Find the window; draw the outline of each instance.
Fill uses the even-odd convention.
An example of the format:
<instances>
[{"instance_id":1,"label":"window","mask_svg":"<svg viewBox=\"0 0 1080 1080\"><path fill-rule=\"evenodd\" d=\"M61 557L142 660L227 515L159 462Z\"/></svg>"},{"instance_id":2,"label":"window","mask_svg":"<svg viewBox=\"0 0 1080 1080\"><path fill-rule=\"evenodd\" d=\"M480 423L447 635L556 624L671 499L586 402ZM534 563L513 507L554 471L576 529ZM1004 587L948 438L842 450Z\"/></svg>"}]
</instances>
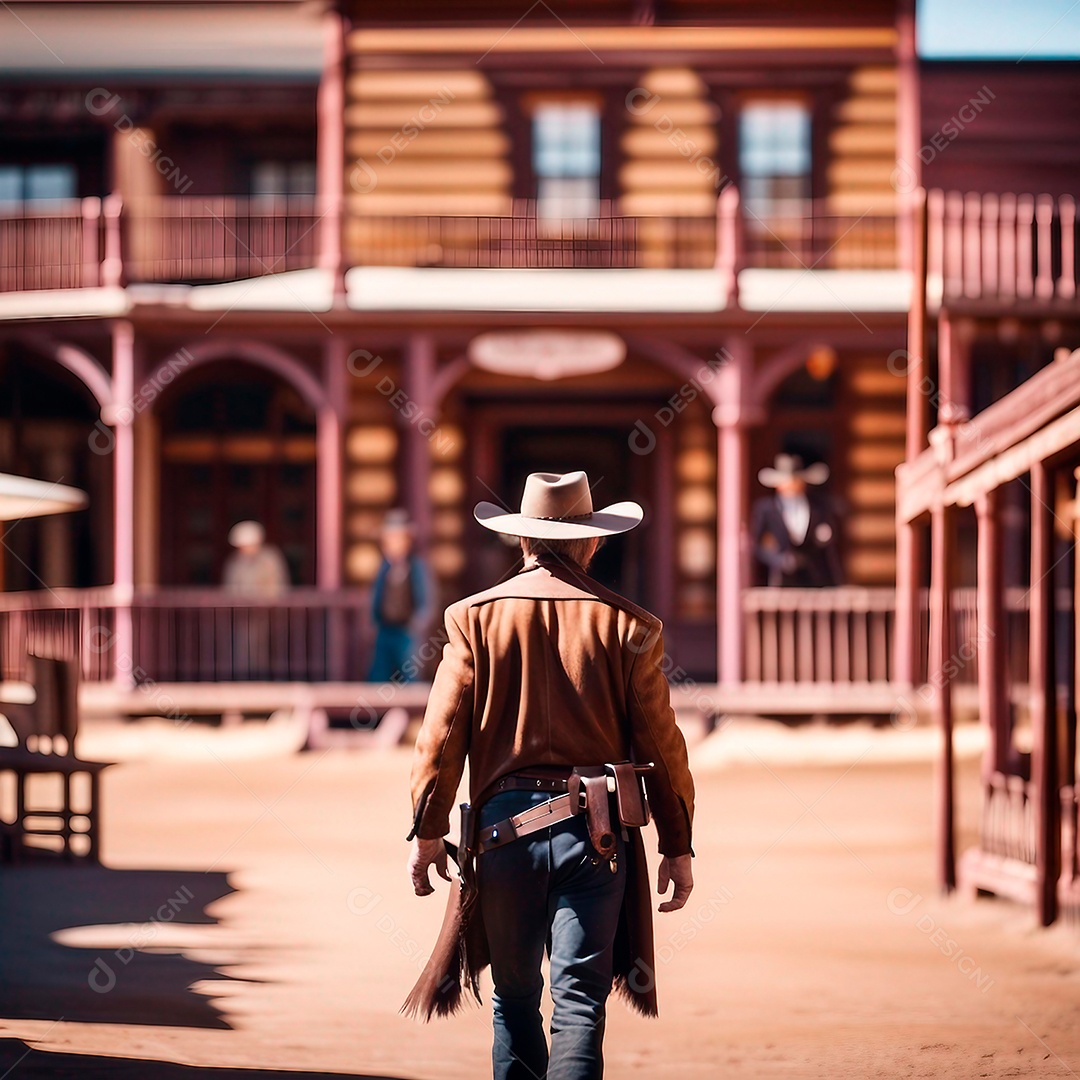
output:
<instances>
[{"instance_id":1,"label":"window","mask_svg":"<svg viewBox=\"0 0 1080 1080\"><path fill-rule=\"evenodd\" d=\"M277 161L269 160L256 162L252 169L251 188L252 196L258 198L289 196L313 196L316 192L316 167L313 161Z\"/></svg>"},{"instance_id":2,"label":"window","mask_svg":"<svg viewBox=\"0 0 1080 1080\"><path fill-rule=\"evenodd\" d=\"M57 164L13 165L0 165L0 202L16 202L68 199L77 197L77 172L74 166L69 164Z\"/></svg>"},{"instance_id":3,"label":"window","mask_svg":"<svg viewBox=\"0 0 1080 1080\"><path fill-rule=\"evenodd\" d=\"M743 198L750 226L756 218L767 220L803 218L808 210L806 203L811 194L811 124L809 109L802 102L774 100L748 103L740 113L739 154Z\"/></svg>"},{"instance_id":4,"label":"window","mask_svg":"<svg viewBox=\"0 0 1080 1080\"><path fill-rule=\"evenodd\" d=\"M537 182L537 217L548 221L593 217L599 213L600 150L600 117L598 107L586 102L549 102L537 105L532 116L533 169Z\"/></svg>"}]
</instances>

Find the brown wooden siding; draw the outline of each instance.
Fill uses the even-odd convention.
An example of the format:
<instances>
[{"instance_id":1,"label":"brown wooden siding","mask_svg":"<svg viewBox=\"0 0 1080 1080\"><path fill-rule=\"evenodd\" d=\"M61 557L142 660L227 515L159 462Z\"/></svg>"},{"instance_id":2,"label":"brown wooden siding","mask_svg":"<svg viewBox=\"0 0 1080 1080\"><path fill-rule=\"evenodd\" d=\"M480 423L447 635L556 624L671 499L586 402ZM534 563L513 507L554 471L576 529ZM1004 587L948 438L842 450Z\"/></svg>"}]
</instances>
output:
<instances>
[{"instance_id":1,"label":"brown wooden siding","mask_svg":"<svg viewBox=\"0 0 1080 1080\"><path fill-rule=\"evenodd\" d=\"M843 496L847 505L843 523L845 547L845 580L856 585L891 585L895 579L895 469L904 459L905 380L889 370L886 358L880 355L861 355L844 359L843 409L840 424L846 429L843 441L845 459L842 466L847 478Z\"/></svg>"},{"instance_id":2,"label":"brown wooden siding","mask_svg":"<svg viewBox=\"0 0 1080 1080\"><path fill-rule=\"evenodd\" d=\"M827 188L830 211L839 215L888 214L895 212L896 200L893 177L897 153L897 72L894 66L859 66L849 77L845 94L834 104L828 138Z\"/></svg>"},{"instance_id":3,"label":"brown wooden siding","mask_svg":"<svg viewBox=\"0 0 1080 1080\"><path fill-rule=\"evenodd\" d=\"M379 535L385 512L400 502L398 473L399 439L394 413L385 396L374 389L381 379L388 377L398 382L397 366L388 359L365 378L351 378L345 438L344 486L344 571L348 584L371 584L380 564Z\"/></svg>"},{"instance_id":4,"label":"brown wooden siding","mask_svg":"<svg viewBox=\"0 0 1080 1080\"><path fill-rule=\"evenodd\" d=\"M920 68L923 177L924 187L961 191L1076 194L1080 181L1080 67L1075 61L1055 62L1026 59L1023 63L979 61L925 61Z\"/></svg>"},{"instance_id":5,"label":"brown wooden siding","mask_svg":"<svg viewBox=\"0 0 1080 1080\"><path fill-rule=\"evenodd\" d=\"M508 138L503 129L503 111L486 79L479 71L464 69L377 71L354 70L347 79L345 188L348 211L345 239L347 253L354 255L362 244L369 252L375 233L365 225L364 217L389 215L504 214L510 211L512 175Z\"/></svg>"}]
</instances>

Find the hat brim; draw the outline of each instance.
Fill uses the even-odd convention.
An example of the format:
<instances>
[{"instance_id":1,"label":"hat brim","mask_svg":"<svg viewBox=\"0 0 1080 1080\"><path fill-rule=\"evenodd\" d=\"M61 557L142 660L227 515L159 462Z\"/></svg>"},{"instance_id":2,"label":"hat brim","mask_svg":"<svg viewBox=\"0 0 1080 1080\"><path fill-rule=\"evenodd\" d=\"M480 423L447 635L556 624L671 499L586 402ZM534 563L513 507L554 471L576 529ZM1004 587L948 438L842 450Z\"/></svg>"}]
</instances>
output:
<instances>
[{"instance_id":1,"label":"hat brim","mask_svg":"<svg viewBox=\"0 0 1080 1080\"><path fill-rule=\"evenodd\" d=\"M626 501L611 505L584 517L572 520L536 518L510 512L490 502L479 502L474 510L474 517L484 527L495 532L538 539L574 539L614 535L630 531L642 522L643 508L635 502Z\"/></svg>"},{"instance_id":2,"label":"hat brim","mask_svg":"<svg viewBox=\"0 0 1080 1080\"><path fill-rule=\"evenodd\" d=\"M823 484L828 480L830 473L828 466L820 462L791 473L781 471L771 467L762 468L758 474L759 481L763 486L774 488L786 481L794 479L801 479L810 485L817 486Z\"/></svg>"}]
</instances>

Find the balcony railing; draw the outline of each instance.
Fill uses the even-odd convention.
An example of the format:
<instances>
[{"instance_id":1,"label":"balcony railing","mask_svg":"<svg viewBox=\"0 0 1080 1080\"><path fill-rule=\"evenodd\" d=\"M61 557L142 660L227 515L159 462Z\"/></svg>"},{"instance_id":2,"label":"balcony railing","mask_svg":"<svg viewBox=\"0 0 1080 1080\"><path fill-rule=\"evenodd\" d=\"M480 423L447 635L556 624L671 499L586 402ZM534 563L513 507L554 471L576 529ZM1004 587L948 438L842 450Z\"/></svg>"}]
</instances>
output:
<instances>
[{"instance_id":1,"label":"balcony railing","mask_svg":"<svg viewBox=\"0 0 1080 1080\"><path fill-rule=\"evenodd\" d=\"M0 678L24 680L22 641L34 641L40 627L54 627L63 612L79 612L83 681L100 682L119 677L136 685L159 683L244 682L364 682L371 655L372 637L366 591L298 588L272 600L262 601L241 597L221 589L164 589L138 592L130 604L118 599L112 589L107 588L0 594Z\"/></svg>"},{"instance_id":2,"label":"balcony railing","mask_svg":"<svg viewBox=\"0 0 1080 1080\"><path fill-rule=\"evenodd\" d=\"M746 266L801 269L889 269L897 266L896 217L884 215L838 215L824 202L807 201L801 213L750 215L742 213L733 188L718 200L716 217L621 215L617 202L602 202L593 216L553 221L538 217L534 201L517 200L508 215L368 216L350 222L349 250L356 265L380 266L506 268L586 268L727 269L736 272Z\"/></svg>"},{"instance_id":3,"label":"balcony railing","mask_svg":"<svg viewBox=\"0 0 1080 1080\"><path fill-rule=\"evenodd\" d=\"M928 299L932 305L959 300L988 301L1011 304L1027 301L1075 300L1079 281L1076 257L1077 229L1075 199L1071 196L960 193L935 190L927 194L926 266Z\"/></svg>"},{"instance_id":4,"label":"balcony railing","mask_svg":"<svg viewBox=\"0 0 1080 1080\"><path fill-rule=\"evenodd\" d=\"M103 257L102 237L101 200L89 198L82 200L54 200L22 204L0 204L0 292L77 288L99 284L100 263Z\"/></svg>"},{"instance_id":5,"label":"balcony railing","mask_svg":"<svg viewBox=\"0 0 1080 1080\"><path fill-rule=\"evenodd\" d=\"M131 205L124 218L125 270L127 279L134 282L203 282L237 280L315 266L319 226L313 197L276 197L254 198L173 196L141 201Z\"/></svg>"},{"instance_id":6,"label":"balcony railing","mask_svg":"<svg viewBox=\"0 0 1080 1080\"><path fill-rule=\"evenodd\" d=\"M553 221L537 216L535 201L518 200L506 215L352 216L345 228L347 258L355 265L466 268L558 268L715 269L731 284L744 267L810 269L887 269L895 267L897 218L887 215L837 215L823 202L807 202L799 214L744 215L733 186L721 193L714 216L650 216L621 214L615 201L602 203L592 217ZM321 229L314 199L188 196L139 199L123 205L117 196L45 204L0 206L0 292L118 285L125 282L200 283L238 280L316 266Z\"/></svg>"},{"instance_id":7,"label":"balcony railing","mask_svg":"<svg viewBox=\"0 0 1080 1080\"><path fill-rule=\"evenodd\" d=\"M595 216L551 221L537 216L535 202L518 200L510 214L475 216L373 216L355 219L350 226L353 258L358 265L458 268L670 268L707 269L714 265L716 250L716 220L703 217L640 217L620 215L614 203L602 202Z\"/></svg>"}]
</instances>

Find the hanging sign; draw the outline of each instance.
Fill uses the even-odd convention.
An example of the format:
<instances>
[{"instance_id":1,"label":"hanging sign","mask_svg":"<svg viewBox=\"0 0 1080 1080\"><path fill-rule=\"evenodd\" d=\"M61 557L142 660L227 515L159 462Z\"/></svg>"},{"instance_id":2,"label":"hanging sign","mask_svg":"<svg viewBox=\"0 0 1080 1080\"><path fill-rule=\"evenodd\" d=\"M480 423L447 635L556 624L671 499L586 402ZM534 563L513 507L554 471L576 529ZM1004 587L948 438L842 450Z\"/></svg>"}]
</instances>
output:
<instances>
[{"instance_id":1,"label":"hanging sign","mask_svg":"<svg viewBox=\"0 0 1080 1080\"><path fill-rule=\"evenodd\" d=\"M613 370L622 363L626 354L626 343L614 333L600 331L553 330L493 331L474 338L467 349L470 362L481 369L502 374L546 380L552 380Z\"/></svg>"}]
</instances>

